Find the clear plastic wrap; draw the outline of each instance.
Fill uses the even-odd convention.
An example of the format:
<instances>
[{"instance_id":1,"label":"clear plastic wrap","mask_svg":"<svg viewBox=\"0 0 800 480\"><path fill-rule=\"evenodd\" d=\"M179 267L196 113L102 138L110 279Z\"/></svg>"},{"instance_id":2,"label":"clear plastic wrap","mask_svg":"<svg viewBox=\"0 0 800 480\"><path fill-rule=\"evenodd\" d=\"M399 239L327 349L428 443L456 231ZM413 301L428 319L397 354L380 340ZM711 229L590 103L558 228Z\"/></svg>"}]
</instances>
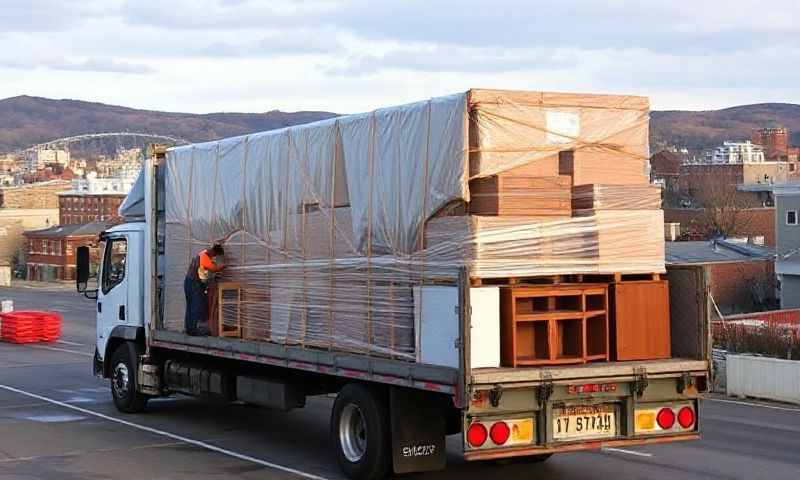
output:
<instances>
[{"instance_id":1,"label":"clear plastic wrap","mask_svg":"<svg viewBox=\"0 0 800 480\"><path fill-rule=\"evenodd\" d=\"M477 216L453 205L470 205L470 179L537 164L567 148L605 147L629 159L646 150L647 110L640 97L580 96L542 96L538 106L497 100L499 92L473 91L417 103L251 135L168 150L165 165L166 230L164 328L182 331L185 305L183 283L191 258L213 243L224 244L226 269L213 282L240 289L237 317L242 338L415 360L413 287L427 283L455 283L460 267L469 267L472 276L486 278L582 273L663 272L663 216L660 210L624 210L571 217L569 208L560 208L556 214L540 216ZM549 119L560 127L552 132L525 116L540 108L578 113L581 129L562 126L575 118ZM527 93L505 93L502 97L528 100ZM541 142L525 135L534 131L541 133ZM212 306L211 322L218 317Z\"/></svg>"},{"instance_id":2,"label":"clear plastic wrap","mask_svg":"<svg viewBox=\"0 0 800 480\"><path fill-rule=\"evenodd\" d=\"M572 188L572 210L657 210L661 208L661 188L656 185L580 185Z\"/></svg>"}]
</instances>

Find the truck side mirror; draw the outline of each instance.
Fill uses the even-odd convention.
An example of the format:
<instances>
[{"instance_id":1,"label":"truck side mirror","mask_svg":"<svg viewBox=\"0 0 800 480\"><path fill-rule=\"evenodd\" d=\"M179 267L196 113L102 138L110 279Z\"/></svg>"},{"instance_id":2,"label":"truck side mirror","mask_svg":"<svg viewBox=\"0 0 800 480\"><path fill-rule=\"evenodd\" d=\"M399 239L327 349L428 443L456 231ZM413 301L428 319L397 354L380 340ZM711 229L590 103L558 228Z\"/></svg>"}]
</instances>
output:
<instances>
[{"instance_id":1,"label":"truck side mirror","mask_svg":"<svg viewBox=\"0 0 800 480\"><path fill-rule=\"evenodd\" d=\"M90 254L88 246L81 246L77 248L76 257L76 288L79 293L84 293L87 289L88 282L90 275Z\"/></svg>"}]
</instances>

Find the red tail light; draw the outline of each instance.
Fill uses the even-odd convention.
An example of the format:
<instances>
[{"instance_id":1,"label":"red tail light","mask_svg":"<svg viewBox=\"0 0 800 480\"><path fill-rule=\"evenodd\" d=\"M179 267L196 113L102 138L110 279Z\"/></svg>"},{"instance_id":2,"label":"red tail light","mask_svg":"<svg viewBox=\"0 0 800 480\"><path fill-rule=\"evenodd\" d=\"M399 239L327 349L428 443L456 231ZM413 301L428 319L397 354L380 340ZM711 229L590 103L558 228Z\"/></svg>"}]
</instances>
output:
<instances>
[{"instance_id":1,"label":"red tail light","mask_svg":"<svg viewBox=\"0 0 800 480\"><path fill-rule=\"evenodd\" d=\"M675 422L675 415L673 411L669 408L663 408L658 412L656 420L659 426L664 430L668 430L672 428Z\"/></svg>"},{"instance_id":2,"label":"red tail light","mask_svg":"<svg viewBox=\"0 0 800 480\"><path fill-rule=\"evenodd\" d=\"M481 447L485 442L488 436L486 427L482 424L478 423L473 423L469 428L467 432L467 439L470 445L474 447Z\"/></svg>"},{"instance_id":3,"label":"red tail light","mask_svg":"<svg viewBox=\"0 0 800 480\"><path fill-rule=\"evenodd\" d=\"M689 407L684 407L679 410L677 418L679 425L684 428L689 428L694 424L695 418L694 411Z\"/></svg>"},{"instance_id":4,"label":"red tail light","mask_svg":"<svg viewBox=\"0 0 800 480\"><path fill-rule=\"evenodd\" d=\"M490 437L496 445L501 445L505 444L508 439L510 434L510 430L507 424L501 421L493 424L490 430Z\"/></svg>"}]
</instances>

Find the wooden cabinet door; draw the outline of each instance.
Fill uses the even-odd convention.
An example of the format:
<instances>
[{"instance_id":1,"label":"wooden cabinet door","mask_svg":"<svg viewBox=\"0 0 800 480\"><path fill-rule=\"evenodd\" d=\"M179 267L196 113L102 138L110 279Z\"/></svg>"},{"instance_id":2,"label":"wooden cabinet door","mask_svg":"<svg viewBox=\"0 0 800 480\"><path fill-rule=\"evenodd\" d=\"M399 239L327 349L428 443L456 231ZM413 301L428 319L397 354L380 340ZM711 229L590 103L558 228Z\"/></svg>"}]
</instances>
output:
<instances>
[{"instance_id":1,"label":"wooden cabinet door","mask_svg":"<svg viewBox=\"0 0 800 480\"><path fill-rule=\"evenodd\" d=\"M613 308L612 331L613 359L619 361L634 360L665 359L671 357L670 341L669 294L668 282L664 280L658 281L637 281L617 283L613 284Z\"/></svg>"}]
</instances>

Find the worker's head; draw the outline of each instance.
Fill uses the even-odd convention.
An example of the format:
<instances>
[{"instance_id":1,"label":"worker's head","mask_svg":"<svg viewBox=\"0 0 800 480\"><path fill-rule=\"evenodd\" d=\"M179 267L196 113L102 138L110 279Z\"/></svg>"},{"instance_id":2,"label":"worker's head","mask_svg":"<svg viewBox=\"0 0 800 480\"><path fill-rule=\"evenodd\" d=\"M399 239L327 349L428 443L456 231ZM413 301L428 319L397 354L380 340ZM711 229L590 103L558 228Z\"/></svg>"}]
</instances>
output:
<instances>
[{"instance_id":1,"label":"worker's head","mask_svg":"<svg viewBox=\"0 0 800 480\"><path fill-rule=\"evenodd\" d=\"M214 244L211 248L207 250L209 254L211 257L215 257L224 255L224 248L219 244Z\"/></svg>"}]
</instances>

